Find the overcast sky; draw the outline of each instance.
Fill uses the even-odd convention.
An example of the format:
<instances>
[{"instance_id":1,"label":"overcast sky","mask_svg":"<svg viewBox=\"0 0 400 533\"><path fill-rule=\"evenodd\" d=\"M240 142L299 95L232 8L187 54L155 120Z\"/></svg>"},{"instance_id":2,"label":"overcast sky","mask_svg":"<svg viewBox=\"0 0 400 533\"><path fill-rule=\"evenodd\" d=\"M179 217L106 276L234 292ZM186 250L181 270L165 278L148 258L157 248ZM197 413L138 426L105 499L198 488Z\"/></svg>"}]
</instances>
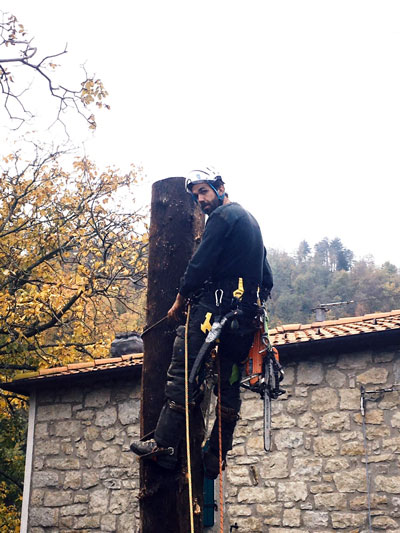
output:
<instances>
[{"instance_id":1,"label":"overcast sky","mask_svg":"<svg viewBox=\"0 0 400 533\"><path fill-rule=\"evenodd\" d=\"M400 109L400 1L336 0L247 0L217 0L197 2L186 0L85 2L74 0L64 3L47 0L2 0L2 8L15 14L46 53L60 51L68 41L69 63L77 65L86 61L86 68L101 78L110 94L111 111L98 114L98 129L93 138L88 136L85 149L100 166L111 163L126 169L131 162L142 166L147 177L147 193L155 180L181 175L200 164L214 165L223 174L230 197L257 215L267 247L294 252L302 239L313 245L322 238L340 237L345 246L353 250L358 258L372 253L378 265L388 260L400 267L400 249L398 236Z\"/></svg>"}]
</instances>

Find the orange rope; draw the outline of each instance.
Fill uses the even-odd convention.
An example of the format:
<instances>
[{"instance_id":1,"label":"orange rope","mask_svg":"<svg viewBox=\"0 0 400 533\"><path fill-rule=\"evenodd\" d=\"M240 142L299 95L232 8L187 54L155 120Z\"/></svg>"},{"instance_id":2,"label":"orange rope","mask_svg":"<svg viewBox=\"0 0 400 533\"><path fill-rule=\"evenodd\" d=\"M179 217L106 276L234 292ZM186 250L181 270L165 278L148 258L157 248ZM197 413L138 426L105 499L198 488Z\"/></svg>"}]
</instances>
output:
<instances>
[{"instance_id":1,"label":"orange rope","mask_svg":"<svg viewBox=\"0 0 400 533\"><path fill-rule=\"evenodd\" d=\"M217 358L218 382L218 422L219 444L219 496L220 518L220 533L224 533L224 512L223 505L224 501L223 496L223 482L222 463L223 465L222 456L222 420L221 416L222 412L221 405L221 386L220 363L220 357L218 353Z\"/></svg>"}]
</instances>

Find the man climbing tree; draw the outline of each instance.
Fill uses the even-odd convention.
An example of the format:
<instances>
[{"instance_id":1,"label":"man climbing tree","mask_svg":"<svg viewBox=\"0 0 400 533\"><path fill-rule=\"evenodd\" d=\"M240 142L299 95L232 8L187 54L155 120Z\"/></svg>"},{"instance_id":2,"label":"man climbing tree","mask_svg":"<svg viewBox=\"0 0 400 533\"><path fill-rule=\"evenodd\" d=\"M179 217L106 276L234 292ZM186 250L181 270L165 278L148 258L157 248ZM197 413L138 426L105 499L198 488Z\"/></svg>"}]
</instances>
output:
<instances>
[{"instance_id":1,"label":"man climbing tree","mask_svg":"<svg viewBox=\"0 0 400 533\"><path fill-rule=\"evenodd\" d=\"M172 470L176 468L178 460L178 447L183 435L185 420L185 335L187 339L187 350L189 373L195 368L196 375L189 387L189 406L201 400L202 364L197 373L198 355L209 344L204 341L213 325L224 324L219 336L218 355L220 365L221 403L210 438L210 445L203 457L206 476L214 480L219 474L219 412L221 417L222 441L222 459L225 463L227 453L232 447L233 434L240 408L240 382L242 366L253 340L258 298L265 301L272 287L272 273L268 263L260 229L255 218L237 203L231 202L226 192L221 176L211 168L192 171L186 181L186 189L198 203L205 214L209 216L201 243L188 265L182 279L176 300L168 312L168 318L178 320L187 303L189 317L186 334L184 326L179 326L174 344L172 359L168 372L165 392L166 400L155 429L154 438L146 441L134 441L130 448L135 454L151 459L156 459L159 466Z\"/></svg>"}]
</instances>

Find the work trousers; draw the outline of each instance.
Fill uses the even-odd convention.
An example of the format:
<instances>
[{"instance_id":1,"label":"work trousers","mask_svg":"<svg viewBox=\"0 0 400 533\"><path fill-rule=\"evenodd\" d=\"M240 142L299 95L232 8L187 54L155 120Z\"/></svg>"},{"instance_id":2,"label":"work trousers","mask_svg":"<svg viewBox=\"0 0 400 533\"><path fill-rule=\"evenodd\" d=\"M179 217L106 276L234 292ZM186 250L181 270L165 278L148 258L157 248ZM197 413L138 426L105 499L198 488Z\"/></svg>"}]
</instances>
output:
<instances>
[{"instance_id":1,"label":"work trousers","mask_svg":"<svg viewBox=\"0 0 400 533\"><path fill-rule=\"evenodd\" d=\"M220 363L222 446L223 458L232 447L233 434L241 404L240 395L240 382L243 364L246 359L254 337L255 325L256 305L250 302L243 306L243 314L233 321L227 322L222 331L218 346L218 355ZM167 375L167 381L165 390L166 402L161 412L155 433L155 439L160 446L176 448L183 436L185 419L184 415L185 395L185 326L180 326L177 330L171 363ZM188 347L189 375L197 355L205 340L207 333L201 326L206 323L207 313L211 313L210 324L219 317L226 315L232 308L232 293L225 294L220 298L221 294L214 291L206 291L191 305L188 329ZM210 450L217 455L219 450L218 439L218 414L210 438ZM200 383L194 388L189 387L189 403L194 404Z\"/></svg>"}]
</instances>

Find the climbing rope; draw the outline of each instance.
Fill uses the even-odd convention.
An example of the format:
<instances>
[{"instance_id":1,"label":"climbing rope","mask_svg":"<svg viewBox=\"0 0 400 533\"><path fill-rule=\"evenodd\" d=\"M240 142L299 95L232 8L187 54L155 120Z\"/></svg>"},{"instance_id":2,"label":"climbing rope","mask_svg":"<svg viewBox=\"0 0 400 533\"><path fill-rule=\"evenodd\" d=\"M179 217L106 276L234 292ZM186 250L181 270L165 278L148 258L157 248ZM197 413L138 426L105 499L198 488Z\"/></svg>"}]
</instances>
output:
<instances>
[{"instance_id":1,"label":"climbing rope","mask_svg":"<svg viewBox=\"0 0 400 533\"><path fill-rule=\"evenodd\" d=\"M194 533L194 524L193 501L192 485L191 464L190 441L190 431L189 408L189 368L188 361L189 357L188 342L188 330L190 315L190 304L187 310L187 315L185 329L185 411L186 433L186 441L187 463L188 481L189 503L190 525L190 533Z\"/></svg>"},{"instance_id":2,"label":"climbing rope","mask_svg":"<svg viewBox=\"0 0 400 533\"><path fill-rule=\"evenodd\" d=\"M222 454L222 421L221 414L222 416L221 395L221 384L220 361L220 357L218 353L217 358L218 386L218 426L219 448L219 492L220 524L220 533L224 533L224 511L223 504L224 506L223 497L223 474L222 469L223 465Z\"/></svg>"}]
</instances>

